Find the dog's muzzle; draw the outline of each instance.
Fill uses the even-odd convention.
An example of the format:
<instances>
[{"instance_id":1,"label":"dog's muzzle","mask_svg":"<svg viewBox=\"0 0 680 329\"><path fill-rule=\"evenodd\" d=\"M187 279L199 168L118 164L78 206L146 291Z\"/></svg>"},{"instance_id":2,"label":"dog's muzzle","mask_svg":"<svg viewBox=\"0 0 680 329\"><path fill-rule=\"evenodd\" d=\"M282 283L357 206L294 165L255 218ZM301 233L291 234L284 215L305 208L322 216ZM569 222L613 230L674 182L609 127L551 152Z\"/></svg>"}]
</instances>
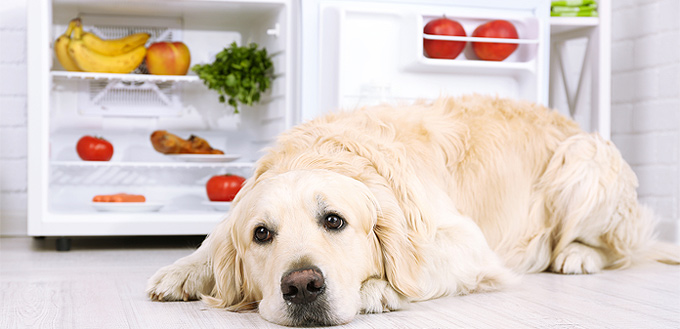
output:
<instances>
[{"instance_id":1,"label":"dog's muzzle","mask_svg":"<svg viewBox=\"0 0 680 329\"><path fill-rule=\"evenodd\" d=\"M291 271L281 278L281 291L284 300L293 304L305 304L313 302L317 299L318 296L323 294L325 290L325 280L320 270L314 267Z\"/></svg>"},{"instance_id":2,"label":"dog's muzzle","mask_svg":"<svg viewBox=\"0 0 680 329\"><path fill-rule=\"evenodd\" d=\"M281 290L282 296L287 305L287 316L289 321L286 325L295 326L325 326L338 324L330 309L325 292L326 288L326 282L322 273L319 268L312 266L293 270L285 274L281 280Z\"/></svg>"}]
</instances>

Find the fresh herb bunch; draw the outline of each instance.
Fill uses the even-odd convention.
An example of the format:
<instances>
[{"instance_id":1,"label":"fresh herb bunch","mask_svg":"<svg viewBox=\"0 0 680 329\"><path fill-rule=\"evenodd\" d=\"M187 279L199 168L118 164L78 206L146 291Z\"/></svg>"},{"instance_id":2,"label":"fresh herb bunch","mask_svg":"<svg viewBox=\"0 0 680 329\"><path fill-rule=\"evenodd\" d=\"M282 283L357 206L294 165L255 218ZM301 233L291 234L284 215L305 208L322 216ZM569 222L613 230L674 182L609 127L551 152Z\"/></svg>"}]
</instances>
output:
<instances>
[{"instance_id":1,"label":"fresh herb bunch","mask_svg":"<svg viewBox=\"0 0 680 329\"><path fill-rule=\"evenodd\" d=\"M234 41L230 46L216 55L216 59L212 64L194 65L191 69L197 73L207 87L218 92L220 102L224 103L228 98L228 104L234 108L234 113L239 113L238 104L252 105L260 100L260 95L271 87L271 82L274 77L273 72L273 64L265 48L259 49L255 42L247 46L238 46Z\"/></svg>"}]
</instances>

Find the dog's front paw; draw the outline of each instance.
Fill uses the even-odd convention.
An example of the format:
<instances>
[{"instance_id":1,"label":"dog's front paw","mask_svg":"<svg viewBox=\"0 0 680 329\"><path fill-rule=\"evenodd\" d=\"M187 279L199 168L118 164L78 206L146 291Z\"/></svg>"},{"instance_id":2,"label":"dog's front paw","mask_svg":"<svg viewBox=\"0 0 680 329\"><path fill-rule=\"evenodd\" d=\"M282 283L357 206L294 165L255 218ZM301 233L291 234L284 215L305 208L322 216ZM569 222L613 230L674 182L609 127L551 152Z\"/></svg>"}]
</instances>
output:
<instances>
[{"instance_id":1,"label":"dog's front paw","mask_svg":"<svg viewBox=\"0 0 680 329\"><path fill-rule=\"evenodd\" d=\"M152 300L163 301L186 301L199 299L202 294L209 293L212 285L212 276L205 272L209 269L203 264L179 264L175 263L164 267L160 269L148 280L147 287L147 294Z\"/></svg>"},{"instance_id":2,"label":"dog's front paw","mask_svg":"<svg viewBox=\"0 0 680 329\"><path fill-rule=\"evenodd\" d=\"M361 290L362 313L377 313L388 312L392 310L396 310L401 308L408 302L407 299L392 288L387 281L379 279L369 279L363 283Z\"/></svg>"},{"instance_id":3,"label":"dog's front paw","mask_svg":"<svg viewBox=\"0 0 680 329\"><path fill-rule=\"evenodd\" d=\"M572 242L563 249L555 258L550 269L555 273L574 274L584 274L600 272L603 268L604 264L604 256L602 255L596 250L590 247L577 242Z\"/></svg>"}]
</instances>

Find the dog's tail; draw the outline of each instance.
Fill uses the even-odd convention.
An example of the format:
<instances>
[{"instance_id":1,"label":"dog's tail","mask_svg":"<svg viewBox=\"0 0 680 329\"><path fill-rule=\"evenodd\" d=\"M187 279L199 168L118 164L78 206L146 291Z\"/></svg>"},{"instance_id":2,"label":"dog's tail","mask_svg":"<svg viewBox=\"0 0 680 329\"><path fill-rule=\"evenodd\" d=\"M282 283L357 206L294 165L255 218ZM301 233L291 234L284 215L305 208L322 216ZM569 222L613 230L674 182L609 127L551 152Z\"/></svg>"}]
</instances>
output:
<instances>
[{"instance_id":1,"label":"dog's tail","mask_svg":"<svg viewBox=\"0 0 680 329\"><path fill-rule=\"evenodd\" d=\"M680 246L670 243L658 241L651 242L652 243L647 251L647 254L645 258L659 262L672 265L680 265Z\"/></svg>"}]
</instances>

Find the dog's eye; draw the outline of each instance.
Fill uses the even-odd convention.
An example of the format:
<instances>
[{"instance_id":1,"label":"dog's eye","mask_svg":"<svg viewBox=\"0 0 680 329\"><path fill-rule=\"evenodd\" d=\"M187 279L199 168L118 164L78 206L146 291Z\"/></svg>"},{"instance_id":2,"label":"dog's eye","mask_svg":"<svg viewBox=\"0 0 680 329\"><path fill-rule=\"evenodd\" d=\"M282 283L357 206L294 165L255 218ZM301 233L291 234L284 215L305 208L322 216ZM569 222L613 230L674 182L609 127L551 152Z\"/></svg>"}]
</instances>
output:
<instances>
[{"instance_id":1,"label":"dog's eye","mask_svg":"<svg viewBox=\"0 0 680 329\"><path fill-rule=\"evenodd\" d=\"M273 236L270 230L263 226L259 226L255 229L254 234L254 239L258 242L263 243L271 241L273 237Z\"/></svg>"},{"instance_id":2,"label":"dog's eye","mask_svg":"<svg viewBox=\"0 0 680 329\"><path fill-rule=\"evenodd\" d=\"M324 222L324 226L326 229L333 230L338 230L344 227L345 223L344 219L337 215L333 214L330 214L325 217Z\"/></svg>"}]
</instances>

